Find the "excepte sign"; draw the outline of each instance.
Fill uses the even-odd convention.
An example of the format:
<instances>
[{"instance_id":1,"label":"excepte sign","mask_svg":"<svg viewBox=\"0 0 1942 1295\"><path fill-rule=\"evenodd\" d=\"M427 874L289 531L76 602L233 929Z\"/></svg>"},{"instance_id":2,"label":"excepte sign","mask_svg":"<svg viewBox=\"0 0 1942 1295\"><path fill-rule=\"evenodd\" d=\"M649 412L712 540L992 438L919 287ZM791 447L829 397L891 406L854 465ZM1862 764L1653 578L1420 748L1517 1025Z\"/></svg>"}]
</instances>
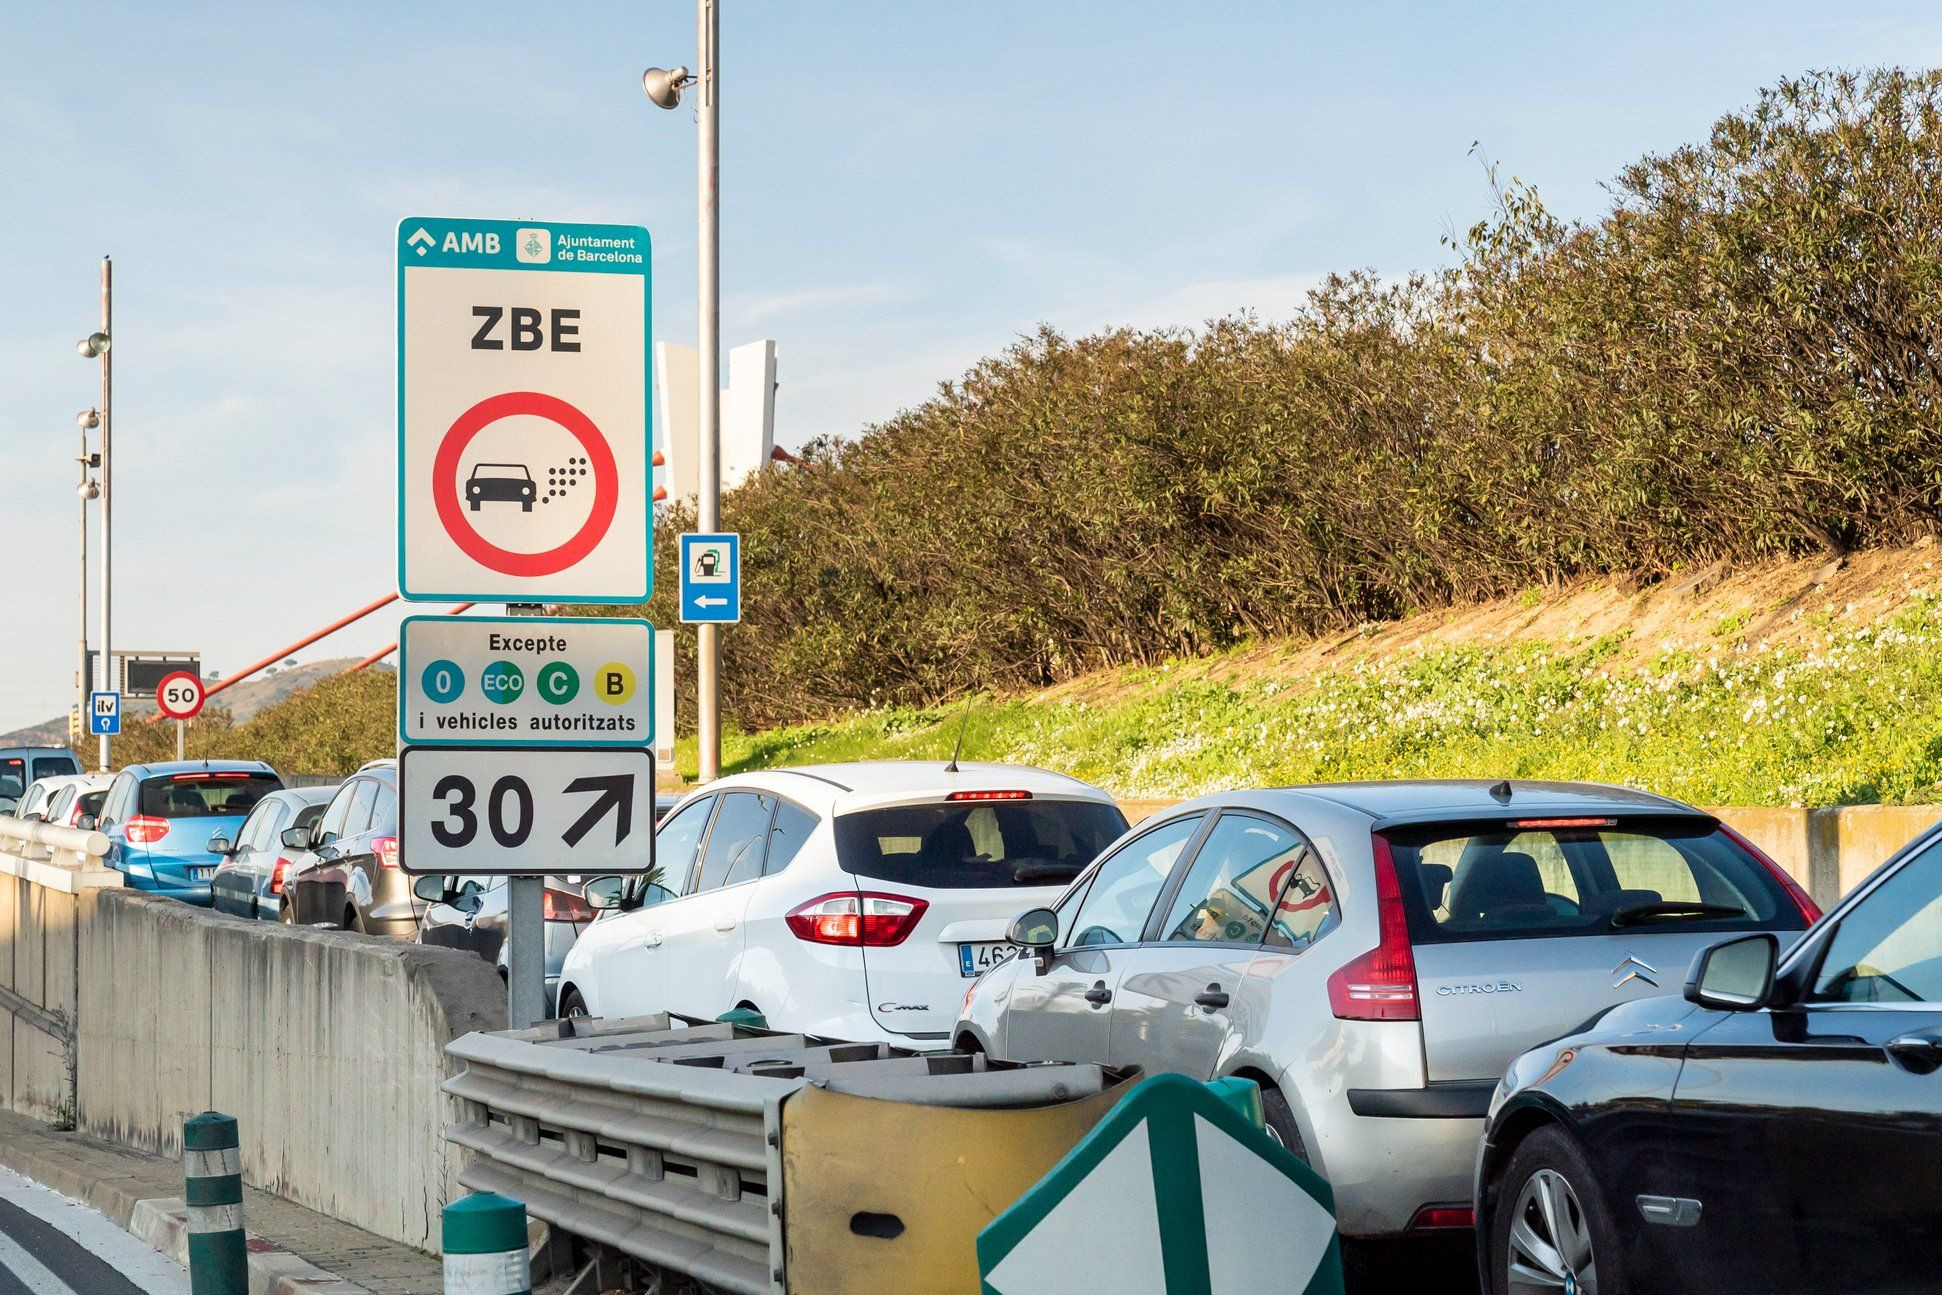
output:
<instances>
[{"instance_id":1,"label":"excepte sign","mask_svg":"<svg viewBox=\"0 0 1942 1295\"><path fill-rule=\"evenodd\" d=\"M397 236L399 589L404 598L639 603L652 594L649 235L640 227L411 217L400 223Z\"/></svg>"},{"instance_id":2,"label":"excepte sign","mask_svg":"<svg viewBox=\"0 0 1942 1295\"><path fill-rule=\"evenodd\" d=\"M630 618L406 617L400 628L399 736L406 745L525 747L652 747L654 736L654 630L648 623Z\"/></svg>"}]
</instances>

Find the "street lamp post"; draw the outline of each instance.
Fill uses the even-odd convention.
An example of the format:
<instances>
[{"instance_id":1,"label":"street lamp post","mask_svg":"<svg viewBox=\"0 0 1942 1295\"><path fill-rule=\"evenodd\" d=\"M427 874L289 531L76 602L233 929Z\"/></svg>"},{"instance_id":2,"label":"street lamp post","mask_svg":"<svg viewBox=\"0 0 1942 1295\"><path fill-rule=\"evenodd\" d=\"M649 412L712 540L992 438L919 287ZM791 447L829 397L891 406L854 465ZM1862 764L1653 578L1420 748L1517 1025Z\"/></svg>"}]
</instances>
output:
<instances>
[{"instance_id":1,"label":"street lamp post","mask_svg":"<svg viewBox=\"0 0 1942 1295\"><path fill-rule=\"evenodd\" d=\"M651 68L643 75L643 90L657 107L675 108L683 88L697 86L699 259L698 530L706 534L720 529L719 199L718 194L718 0L697 0L699 74L691 77L685 68ZM720 773L720 628L712 624L697 625L697 691L699 779L707 783Z\"/></svg>"},{"instance_id":2,"label":"street lamp post","mask_svg":"<svg viewBox=\"0 0 1942 1295\"><path fill-rule=\"evenodd\" d=\"M89 408L77 416L80 432L80 478L77 490L79 502L79 620L76 717L84 733L89 712L88 696L90 685L88 654L88 502L100 495L99 487L89 473L100 461L88 450L88 431L101 425L99 409Z\"/></svg>"},{"instance_id":3,"label":"street lamp post","mask_svg":"<svg viewBox=\"0 0 1942 1295\"><path fill-rule=\"evenodd\" d=\"M111 614L111 508L112 502L111 411L112 371L111 366L112 294L112 259L104 256L101 263L101 328L78 343L77 349L83 357L100 359L101 393L99 408L101 433L100 478L102 573L100 585L100 637L98 678L100 690L112 692ZM104 733L99 740L99 766L104 773L111 769L110 738Z\"/></svg>"}]
</instances>

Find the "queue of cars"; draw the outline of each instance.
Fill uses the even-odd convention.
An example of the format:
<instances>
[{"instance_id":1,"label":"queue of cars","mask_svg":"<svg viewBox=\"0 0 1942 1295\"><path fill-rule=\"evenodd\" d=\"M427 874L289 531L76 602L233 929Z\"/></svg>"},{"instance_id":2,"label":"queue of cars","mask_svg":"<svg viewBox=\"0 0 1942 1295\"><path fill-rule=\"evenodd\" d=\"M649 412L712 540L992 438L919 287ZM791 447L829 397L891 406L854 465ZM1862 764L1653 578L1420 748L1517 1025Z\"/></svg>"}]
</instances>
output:
<instances>
[{"instance_id":1,"label":"queue of cars","mask_svg":"<svg viewBox=\"0 0 1942 1295\"><path fill-rule=\"evenodd\" d=\"M1935 1280L1942 1214L1942 827L1913 842L1826 916L1781 868L1712 815L1658 795L1584 784L1454 781L1340 784L1222 793L1178 805L1130 829L1110 796L1087 783L1038 770L951 762L809 766L730 776L658 806L657 872L640 877L546 880L547 982L561 1015L667 1012L696 1022L750 1010L774 1028L924 1051L954 1048L1013 1063L1072 1061L1257 1082L1269 1133L1332 1182L1341 1232L1352 1243L1471 1231L1489 1295L1531 1292L1920 1289ZM245 917L320 924L471 950L505 970L507 926L503 878L405 877L398 868L397 765L381 759L331 789L287 788L266 764L204 761L131 766L112 779L55 774L19 807L104 831L129 884Z\"/></svg>"}]
</instances>

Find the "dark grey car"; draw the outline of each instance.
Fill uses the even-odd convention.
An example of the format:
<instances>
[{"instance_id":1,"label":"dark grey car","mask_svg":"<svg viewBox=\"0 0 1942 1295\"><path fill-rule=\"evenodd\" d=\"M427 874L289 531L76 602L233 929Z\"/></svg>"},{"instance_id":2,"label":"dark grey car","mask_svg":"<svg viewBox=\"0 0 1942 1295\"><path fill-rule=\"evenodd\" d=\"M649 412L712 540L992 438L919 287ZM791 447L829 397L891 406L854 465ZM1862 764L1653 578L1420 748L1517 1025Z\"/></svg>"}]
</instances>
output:
<instances>
[{"instance_id":1,"label":"dark grey car","mask_svg":"<svg viewBox=\"0 0 1942 1295\"><path fill-rule=\"evenodd\" d=\"M331 926L404 940L414 939L421 905L413 897L409 877L399 869L397 769L395 758L369 762L339 786L307 838L286 832L285 843L307 849L288 880L282 920L295 924Z\"/></svg>"},{"instance_id":2,"label":"dark grey car","mask_svg":"<svg viewBox=\"0 0 1942 1295\"><path fill-rule=\"evenodd\" d=\"M425 905L417 940L424 945L470 949L496 966L504 978L508 965L508 890L504 876L422 876L415 880L415 894ZM547 1003L554 1003L563 961L580 934L596 915L577 879L548 876L543 894L545 926L545 966Z\"/></svg>"},{"instance_id":3,"label":"dark grey car","mask_svg":"<svg viewBox=\"0 0 1942 1295\"><path fill-rule=\"evenodd\" d=\"M233 840L222 834L211 838L207 848L222 859L210 881L213 905L217 910L239 917L279 920L287 876L301 852L284 843L284 833L293 829L308 832L323 814L334 788L286 788L264 796L237 830Z\"/></svg>"}]
</instances>

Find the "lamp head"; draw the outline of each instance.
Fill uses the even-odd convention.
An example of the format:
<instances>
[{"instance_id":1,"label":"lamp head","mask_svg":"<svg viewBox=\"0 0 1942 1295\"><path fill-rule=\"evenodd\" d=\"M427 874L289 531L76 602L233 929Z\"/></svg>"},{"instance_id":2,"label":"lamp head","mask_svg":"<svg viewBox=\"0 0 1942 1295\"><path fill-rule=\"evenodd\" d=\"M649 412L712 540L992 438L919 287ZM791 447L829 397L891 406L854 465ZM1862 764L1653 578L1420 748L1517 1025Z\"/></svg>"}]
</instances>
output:
<instances>
[{"instance_id":1,"label":"lamp head","mask_svg":"<svg viewBox=\"0 0 1942 1295\"><path fill-rule=\"evenodd\" d=\"M650 101L662 109L673 109L679 104L681 89L693 83L693 78L686 67L670 69L651 67L644 72L642 80L644 93Z\"/></svg>"},{"instance_id":2,"label":"lamp head","mask_svg":"<svg viewBox=\"0 0 1942 1295\"><path fill-rule=\"evenodd\" d=\"M85 501L99 498L100 492L99 482L93 478L89 478L77 485L77 494Z\"/></svg>"},{"instance_id":3,"label":"lamp head","mask_svg":"<svg viewBox=\"0 0 1942 1295\"><path fill-rule=\"evenodd\" d=\"M100 427L100 415L98 409L90 408L77 413L77 421L80 427L85 430Z\"/></svg>"},{"instance_id":4,"label":"lamp head","mask_svg":"<svg viewBox=\"0 0 1942 1295\"><path fill-rule=\"evenodd\" d=\"M78 353L87 358L94 358L104 355L110 350L111 340L107 333L98 331L92 333L76 344Z\"/></svg>"}]
</instances>

